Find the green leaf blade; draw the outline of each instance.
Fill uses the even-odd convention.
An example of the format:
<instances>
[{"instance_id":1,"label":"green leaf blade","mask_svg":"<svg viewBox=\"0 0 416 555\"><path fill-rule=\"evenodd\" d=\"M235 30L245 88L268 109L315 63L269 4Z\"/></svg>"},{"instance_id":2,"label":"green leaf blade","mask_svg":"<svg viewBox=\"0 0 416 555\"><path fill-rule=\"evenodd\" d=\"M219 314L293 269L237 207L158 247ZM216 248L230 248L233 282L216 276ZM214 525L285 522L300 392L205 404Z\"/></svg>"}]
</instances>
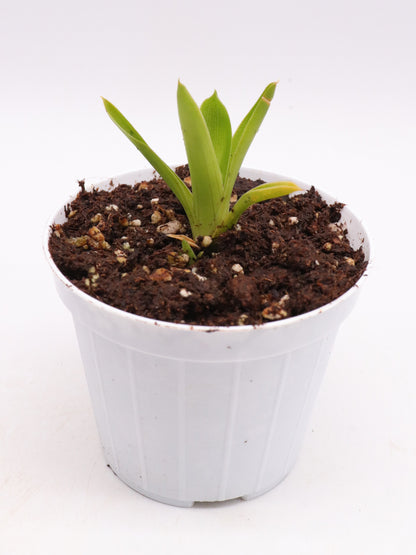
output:
<instances>
[{"instance_id":1,"label":"green leaf blade","mask_svg":"<svg viewBox=\"0 0 416 555\"><path fill-rule=\"evenodd\" d=\"M218 229L217 234L222 233L225 229L229 229L235 225L244 211L248 209L251 205L278 197L284 196L302 189L292 182L284 181L276 182L266 183L253 188L242 195L229 213L223 225Z\"/></svg>"},{"instance_id":2,"label":"green leaf blade","mask_svg":"<svg viewBox=\"0 0 416 555\"><path fill-rule=\"evenodd\" d=\"M197 257L194 252L190 244L185 240L183 240L181 241L182 251L189 256L189 259L191 263L196 261Z\"/></svg>"},{"instance_id":3,"label":"green leaf blade","mask_svg":"<svg viewBox=\"0 0 416 555\"><path fill-rule=\"evenodd\" d=\"M160 174L182 205L192 226L194 220L192 194L184 183L175 173L149 146L142 137L118 109L110 102L103 98L104 107L110 118L115 124L143 155L149 162L156 171Z\"/></svg>"},{"instance_id":4,"label":"green leaf blade","mask_svg":"<svg viewBox=\"0 0 416 555\"><path fill-rule=\"evenodd\" d=\"M264 90L254 105L245 117L237 129L232 139L230 158L230 162L225 183L225 190L227 195L231 196L232 190L239 171L246 154L268 110L276 89L277 82L271 82Z\"/></svg>"},{"instance_id":5,"label":"green leaf blade","mask_svg":"<svg viewBox=\"0 0 416 555\"><path fill-rule=\"evenodd\" d=\"M230 118L224 105L220 100L216 91L213 95L204 101L201 106L201 112L204 118L208 128L220 168L222 177L224 182L226 177L231 149L232 133Z\"/></svg>"},{"instance_id":6,"label":"green leaf blade","mask_svg":"<svg viewBox=\"0 0 416 555\"><path fill-rule=\"evenodd\" d=\"M199 108L185 87L179 81L177 93L178 110L191 176L194 214L197 227L192 228L194 235L210 235L213 229L217 226L217 222L224 217L223 186L221 172L207 125Z\"/></svg>"}]
</instances>

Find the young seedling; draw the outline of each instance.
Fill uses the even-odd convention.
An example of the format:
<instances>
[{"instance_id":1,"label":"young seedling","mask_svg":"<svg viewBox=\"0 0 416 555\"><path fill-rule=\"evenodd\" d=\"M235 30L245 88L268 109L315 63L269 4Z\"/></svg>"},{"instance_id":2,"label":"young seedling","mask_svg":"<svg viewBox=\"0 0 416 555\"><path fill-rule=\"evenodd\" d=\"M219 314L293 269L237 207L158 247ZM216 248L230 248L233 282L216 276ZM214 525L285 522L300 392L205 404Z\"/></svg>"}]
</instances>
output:
<instances>
[{"instance_id":1,"label":"young seedling","mask_svg":"<svg viewBox=\"0 0 416 555\"><path fill-rule=\"evenodd\" d=\"M189 220L194 240L201 236L215 237L234 226L243 212L253 204L288 194L301 189L293 183L284 181L267 183L255 187L243 194L230 209L230 201L237 176L248 149L268 110L276 88L276 83L269 83L232 136L229 114L215 92L198 107L185 86L179 82L177 92L178 111L189 165L191 181L191 190L159 156L153 151L142 137L116 107L103 97L105 109L112 120L144 156L165 181L182 205Z\"/></svg>"}]
</instances>

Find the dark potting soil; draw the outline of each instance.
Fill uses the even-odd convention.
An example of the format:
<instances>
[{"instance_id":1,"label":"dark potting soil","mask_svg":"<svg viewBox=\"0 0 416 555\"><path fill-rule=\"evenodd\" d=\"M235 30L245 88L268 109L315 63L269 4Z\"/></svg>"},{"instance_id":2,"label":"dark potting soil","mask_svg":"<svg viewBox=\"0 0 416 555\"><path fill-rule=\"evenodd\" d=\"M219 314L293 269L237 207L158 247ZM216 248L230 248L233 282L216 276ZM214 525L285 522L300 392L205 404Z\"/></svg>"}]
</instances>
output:
<instances>
[{"instance_id":1,"label":"dark potting soil","mask_svg":"<svg viewBox=\"0 0 416 555\"><path fill-rule=\"evenodd\" d=\"M193 262L182 249L181 241L167 234L192 236L183 208L160 178L133 185L120 185L109 191L84 191L83 181L78 196L66 209L67 222L53 226L49 246L52 257L61 272L76 286L96 299L127 312L160 320L182 323L221 326L259 324L298 315L322 306L338 297L355 284L367 267L362 249L354 250L349 243L346 231L338 224L343 204L328 205L313 188L302 194L267 201L253 206L243 214L236 227L217 238L207 247L201 246L202 256ZM245 191L263 182L239 178L235 185L232 203ZM176 173L189 182L188 166L181 166Z\"/></svg>"}]
</instances>

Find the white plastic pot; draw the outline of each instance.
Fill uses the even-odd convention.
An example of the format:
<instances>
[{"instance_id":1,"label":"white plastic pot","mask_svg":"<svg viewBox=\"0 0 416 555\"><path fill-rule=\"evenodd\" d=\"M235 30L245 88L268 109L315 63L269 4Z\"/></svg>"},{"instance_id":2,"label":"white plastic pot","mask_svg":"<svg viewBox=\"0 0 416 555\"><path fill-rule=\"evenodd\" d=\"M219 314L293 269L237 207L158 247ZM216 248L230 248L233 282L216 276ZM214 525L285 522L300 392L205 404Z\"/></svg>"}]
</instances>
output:
<instances>
[{"instance_id":1,"label":"white plastic pot","mask_svg":"<svg viewBox=\"0 0 416 555\"><path fill-rule=\"evenodd\" d=\"M210 327L168 323L129 314L95 300L75 287L60 273L50 256L47 245L50 229L45 238L45 250L54 275L58 293L73 316L98 428L106 460L118 477L135 490L158 501L179 506L190 506L199 501L220 501L239 497L249 499L268 491L282 481L295 464L309 417L339 325L352 309L363 279L342 296L321 308L299 316L258 326ZM350 240L355 249L362 245L367 259L369 255L369 242L362 225L348 209L343 209L343 221L348 228ZM95 186L108 189L110 182L131 184L152 177L152 169L115 177ZM260 171L244 170L241 175L272 181L284 177ZM51 220L50 224L64 222L63 207ZM329 203L335 199L322 195ZM309 187L295 180L303 188Z\"/></svg>"}]
</instances>

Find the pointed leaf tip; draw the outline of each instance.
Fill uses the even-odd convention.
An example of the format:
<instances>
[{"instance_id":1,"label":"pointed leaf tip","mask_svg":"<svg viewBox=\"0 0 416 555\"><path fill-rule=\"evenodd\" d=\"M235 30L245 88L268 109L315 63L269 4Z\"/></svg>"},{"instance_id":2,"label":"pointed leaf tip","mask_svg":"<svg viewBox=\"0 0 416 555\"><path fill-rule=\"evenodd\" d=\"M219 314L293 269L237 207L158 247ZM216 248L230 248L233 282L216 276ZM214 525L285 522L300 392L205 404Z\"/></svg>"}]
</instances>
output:
<instances>
[{"instance_id":1,"label":"pointed leaf tip","mask_svg":"<svg viewBox=\"0 0 416 555\"><path fill-rule=\"evenodd\" d=\"M254 105L240 124L233 136L232 140L230 158L225 185L226 192L230 195L239 171L247 151L265 116L273 99L276 86L276 82L271 82L266 87Z\"/></svg>"},{"instance_id":2,"label":"pointed leaf tip","mask_svg":"<svg viewBox=\"0 0 416 555\"><path fill-rule=\"evenodd\" d=\"M227 110L220 100L215 89L214 93L202 103L201 110L208 128L220 168L223 179L225 182L226 172L228 167L232 136L231 123Z\"/></svg>"}]
</instances>

